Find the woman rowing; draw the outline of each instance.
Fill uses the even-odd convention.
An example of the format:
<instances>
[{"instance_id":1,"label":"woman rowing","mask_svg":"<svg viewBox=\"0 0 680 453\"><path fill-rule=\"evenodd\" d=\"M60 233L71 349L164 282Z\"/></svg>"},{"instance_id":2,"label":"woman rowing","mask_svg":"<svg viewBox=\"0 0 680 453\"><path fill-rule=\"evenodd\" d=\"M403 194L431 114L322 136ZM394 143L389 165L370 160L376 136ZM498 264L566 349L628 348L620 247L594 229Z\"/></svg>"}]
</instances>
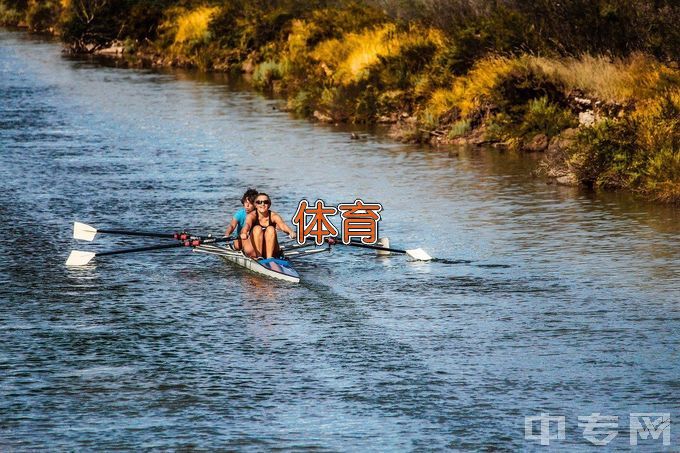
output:
<instances>
[{"instance_id":1,"label":"woman rowing","mask_svg":"<svg viewBox=\"0 0 680 453\"><path fill-rule=\"evenodd\" d=\"M280 251L276 231L278 230L288 234L291 239L295 239L295 234L291 228L286 224L279 214L270 210L271 200L269 196L265 193L259 193L254 201L255 209L247 215L245 225L241 230L240 237L244 244L250 237L250 243L253 249L245 253L253 258L271 258L280 256Z\"/></svg>"},{"instance_id":2,"label":"woman rowing","mask_svg":"<svg viewBox=\"0 0 680 453\"><path fill-rule=\"evenodd\" d=\"M253 246L248 242L241 241L240 233L246 222L247 215L254 210L254 205L253 203L258 194L257 190L250 188L246 190L241 199L242 208L238 209L234 215L226 231L225 236L230 236L235 231L237 239L232 244L232 248L236 250L243 250L248 255L253 254Z\"/></svg>"}]
</instances>

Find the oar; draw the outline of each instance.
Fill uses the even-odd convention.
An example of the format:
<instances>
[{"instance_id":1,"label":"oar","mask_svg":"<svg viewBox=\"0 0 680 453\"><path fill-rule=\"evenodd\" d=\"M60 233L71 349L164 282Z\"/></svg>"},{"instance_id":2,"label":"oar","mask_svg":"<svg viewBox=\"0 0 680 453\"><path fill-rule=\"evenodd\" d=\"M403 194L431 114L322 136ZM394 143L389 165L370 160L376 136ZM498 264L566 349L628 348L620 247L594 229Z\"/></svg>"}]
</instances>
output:
<instances>
[{"instance_id":1,"label":"oar","mask_svg":"<svg viewBox=\"0 0 680 453\"><path fill-rule=\"evenodd\" d=\"M137 236L163 238L186 240L191 236L187 233L167 233L151 232L127 230L111 229L97 229L89 225L79 222L74 222L74 230L73 237L78 240L93 241L97 233L113 234L120 235Z\"/></svg>"},{"instance_id":2,"label":"oar","mask_svg":"<svg viewBox=\"0 0 680 453\"><path fill-rule=\"evenodd\" d=\"M404 250L381 246L375 245L366 244L359 242L351 241L346 244L340 241L336 238L333 238L335 244L339 244L351 246L361 248L371 249L380 251L396 253L405 254L417 260L428 261L433 259L429 254L420 248L414 249Z\"/></svg>"},{"instance_id":3,"label":"oar","mask_svg":"<svg viewBox=\"0 0 680 453\"><path fill-rule=\"evenodd\" d=\"M233 241L236 238L230 237L223 238L193 238L190 240L167 244L163 244L125 249L102 252L96 252L79 251L75 250L71 252L66 262L66 266L82 266L88 264L93 258L103 256L123 254L164 249L184 247L196 247L203 244L208 244Z\"/></svg>"}]
</instances>

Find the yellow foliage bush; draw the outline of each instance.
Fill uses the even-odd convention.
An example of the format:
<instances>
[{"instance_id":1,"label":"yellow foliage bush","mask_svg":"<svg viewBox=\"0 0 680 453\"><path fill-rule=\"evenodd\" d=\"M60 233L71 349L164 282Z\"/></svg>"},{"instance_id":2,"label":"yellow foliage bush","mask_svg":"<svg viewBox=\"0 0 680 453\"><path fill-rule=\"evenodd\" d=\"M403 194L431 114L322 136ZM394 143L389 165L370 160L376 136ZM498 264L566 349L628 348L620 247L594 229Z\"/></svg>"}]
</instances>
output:
<instances>
[{"instance_id":1,"label":"yellow foliage bush","mask_svg":"<svg viewBox=\"0 0 680 453\"><path fill-rule=\"evenodd\" d=\"M408 30L400 31L395 24L387 24L379 27L367 29L359 33L348 33L341 39L332 39L321 42L311 53L312 58L328 68L335 83L346 86L366 79L370 67L380 62L381 57L391 57L398 56L402 48L426 40L438 47L443 46L445 39L442 33L433 29L411 26Z\"/></svg>"},{"instance_id":2,"label":"yellow foliage bush","mask_svg":"<svg viewBox=\"0 0 680 453\"><path fill-rule=\"evenodd\" d=\"M209 40L210 36L208 28L210 21L215 14L219 11L219 7L201 7L191 10L179 15L176 19L176 32L174 38L174 44L177 45L203 42Z\"/></svg>"},{"instance_id":3,"label":"yellow foliage bush","mask_svg":"<svg viewBox=\"0 0 680 453\"><path fill-rule=\"evenodd\" d=\"M491 96L502 81L514 70L520 66L522 60L497 56L493 56L480 61L471 69L467 75L456 78L451 88L435 89L426 106L426 111L438 117L453 109L458 109L462 118L467 118L476 111L485 100Z\"/></svg>"},{"instance_id":4,"label":"yellow foliage bush","mask_svg":"<svg viewBox=\"0 0 680 453\"><path fill-rule=\"evenodd\" d=\"M312 23L298 19L292 21L290 34L288 35L287 48L289 54L292 59L294 59L307 56L307 45L309 38L317 32L319 27Z\"/></svg>"}]
</instances>

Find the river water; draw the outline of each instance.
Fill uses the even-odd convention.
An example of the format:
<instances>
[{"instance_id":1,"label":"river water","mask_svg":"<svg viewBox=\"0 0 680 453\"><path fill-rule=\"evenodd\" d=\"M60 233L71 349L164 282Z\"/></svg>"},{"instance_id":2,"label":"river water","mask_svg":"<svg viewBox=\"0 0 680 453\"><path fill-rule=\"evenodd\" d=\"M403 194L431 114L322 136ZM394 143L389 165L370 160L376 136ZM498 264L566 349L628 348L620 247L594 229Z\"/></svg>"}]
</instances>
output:
<instances>
[{"instance_id":1,"label":"river water","mask_svg":"<svg viewBox=\"0 0 680 453\"><path fill-rule=\"evenodd\" d=\"M359 130L360 140L352 140L348 129L300 121L279 110L279 102L229 83L218 76L117 68L62 56L59 45L3 30L0 34L0 233L0 450L222 449L257 450L276 448L321 451L412 450L592 450L577 417L595 414L618 416L618 435L605 449L630 447L630 413L669 413L680 417L680 211L672 208L644 203L624 194L599 194L551 185L529 176L537 161L532 156L475 149L434 150L394 143L380 133ZM66 268L64 262L71 249L100 251L159 241L100 236L92 243L79 243L70 237L74 219L98 226L221 233L248 185L270 193L274 209L290 220L300 198L335 204L359 199L383 203L380 231L396 247L425 249L438 260L417 263L402 256L378 257L364 250L340 249L296 263L303 283L295 285L265 279L211 257L174 250L106 257L84 268ZM564 416L565 435L546 446L525 437L525 416ZM649 451L679 448L680 426L672 425L670 447L650 436L637 442Z\"/></svg>"}]
</instances>

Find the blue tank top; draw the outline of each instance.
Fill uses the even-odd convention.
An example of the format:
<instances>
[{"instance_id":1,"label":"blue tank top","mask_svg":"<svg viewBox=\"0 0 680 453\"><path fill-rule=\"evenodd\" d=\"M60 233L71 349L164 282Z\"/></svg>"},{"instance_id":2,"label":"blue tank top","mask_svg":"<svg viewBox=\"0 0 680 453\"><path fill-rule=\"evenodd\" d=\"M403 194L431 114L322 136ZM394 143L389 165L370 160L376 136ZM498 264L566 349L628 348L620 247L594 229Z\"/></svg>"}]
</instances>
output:
<instances>
[{"instance_id":1,"label":"blue tank top","mask_svg":"<svg viewBox=\"0 0 680 453\"><path fill-rule=\"evenodd\" d=\"M234 214L233 218L237 220L238 224L236 230L237 237L240 233L241 229L245 226L247 214L245 208L241 208Z\"/></svg>"}]
</instances>

